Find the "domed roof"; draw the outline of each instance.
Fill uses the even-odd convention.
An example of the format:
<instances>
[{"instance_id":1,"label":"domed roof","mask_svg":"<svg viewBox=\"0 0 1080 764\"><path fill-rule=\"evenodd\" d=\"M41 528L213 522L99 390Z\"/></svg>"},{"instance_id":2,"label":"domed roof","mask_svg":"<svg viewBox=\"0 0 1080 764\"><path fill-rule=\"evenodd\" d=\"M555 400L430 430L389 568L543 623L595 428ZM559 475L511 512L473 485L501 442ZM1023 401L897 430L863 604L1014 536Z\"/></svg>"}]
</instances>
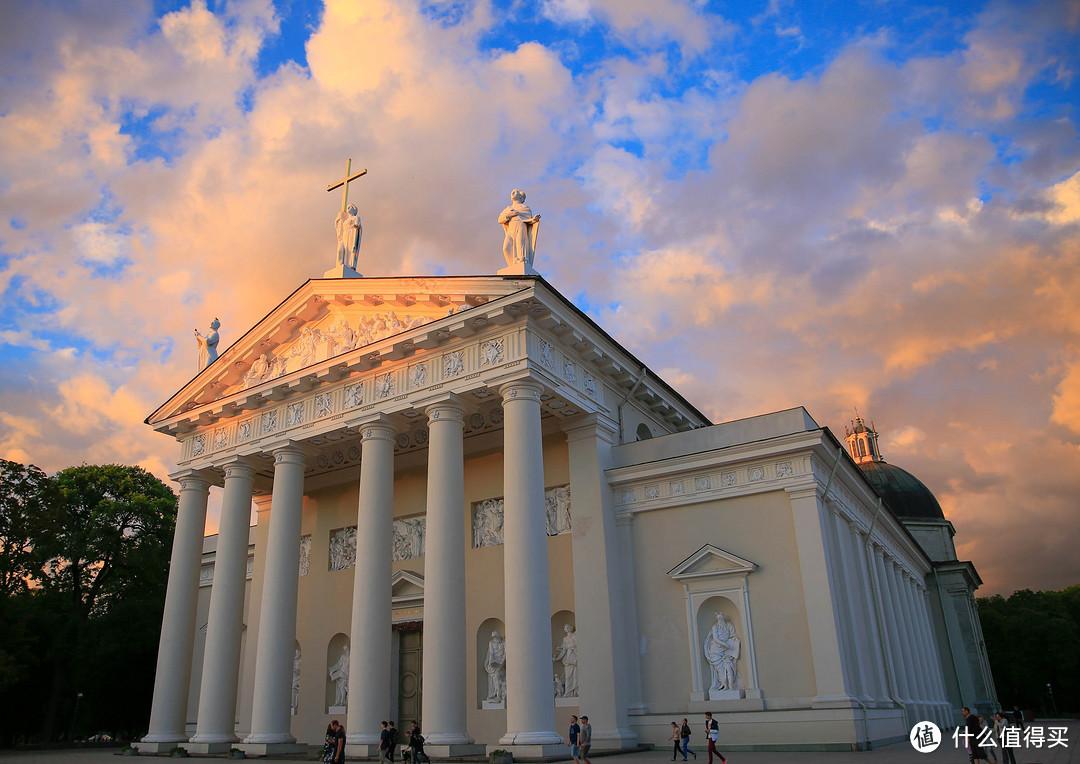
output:
<instances>
[{"instance_id":1,"label":"domed roof","mask_svg":"<svg viewBox=\"0 0 1080 764\"><path fill-rule=\"evenodd\" d=\"M915 476L903 469L880 460L864 462L858 465L871 484L898 517L905 519L945 519L942 509L931 491Z\"/></svg>"}]
</instances>

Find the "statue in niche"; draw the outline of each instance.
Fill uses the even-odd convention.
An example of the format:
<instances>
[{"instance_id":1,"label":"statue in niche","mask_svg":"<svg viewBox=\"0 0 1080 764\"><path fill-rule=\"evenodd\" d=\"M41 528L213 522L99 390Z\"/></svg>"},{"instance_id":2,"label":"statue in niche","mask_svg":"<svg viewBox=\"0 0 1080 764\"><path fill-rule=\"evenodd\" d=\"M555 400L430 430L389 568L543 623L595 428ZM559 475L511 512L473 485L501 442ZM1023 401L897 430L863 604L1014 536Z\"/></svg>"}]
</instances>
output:
<instances>
[{"instance_id":1,"label":"statue in niche","mask_svg":"<svg viewBox=\"0 0 1080 764\"><path fill-rule=\"evenodd\" d=\"M506 664L505 641L500 635L498 631L493 631L490 639L484 664L485 670L488 675L488 701L506 701Z\"/></svg>"},{"instance_id":2,"label":"statue in niche","mask_svg":"<svg viewBox=\"0 0 1080 764\"><path fill-rule=\"evenodd\" d=\"M564 697L565 687L562 676L561 678L556 672L553 676L553 682L554 696L557 698Z\"/></svg>"},{"instance_id":3,"label":"statue in niche","mask_svg":"<svg viewBox=\"0 0 1080 764\"><path fill-rule=\"evenodd\" d=\"M565 624L564 629L565 635L561 645L555 651L553 655L553 661L561 661L564 668L564 674L562 684L562 694L558 697L577 697L577 655L576 632L570 624Z\"/></svg>"},{"instance_id":4,"label":"statue in niche","mask_svg":"<svg viewBox=\"0 0 1080 764\"><path fill-rule=\"evenodd\" d=\"M198 346L199 352L199 369L200 371L206 368L218 358L218 349L219 335L218 330L220 327L219 319L215 318L211 323L209 332L205 335L201 334L197 328L194 331Z\"/></svg>"},{"instance_id":5,"label":"statue in niche","mask_svg":"<svg viewBox=\"0 0 1080 764\"><path fill-rule=\"evenodd\" d=\"M519 188L511 191L511 203L500 213L498 221L504 228L505 233L503 247L504 257L508 266L519 264L532 266L534 258L540 215L534 215L525 203L525 194Z\"/></svg>"},{"instance_id":6,"label":"statue in niche","mask_svg":"<svg viewBox=\"0 0 1080 764\"><path fill-rule=\"evenodd\" d=\"M301 652L299 648L295 648L293 665L291 699L291 707L293 715L295 715L298 705L300 674Z\"/></svg>"},{"instance_id":7,"label":"statue in niche","mask_svg":"<svg viewBox=\"0 0 1080 764\"><path fill-rule=\"evenodd\" d=\"M732 622L726 619L723 613L717 612L716 622L705 639L704 652L710 665L712 680L709 690L734 690L739 689L740 680L737 667L741 644Z\"/></svg>"},{"instance_id":8,"label":"statue in niche","mask_svg":"<svg viewBox=\"0 0 1080 764\"><path fill-rule=\"evenodd\" d=\"M337 262L354 270L356 269L358 254L362 236L362 226L357 207L349 203L345 210L339 212L335 219L335 228L338 242L337 257Z\"/></svg>"},{"instance_id":9,"label":"statue in niche","mask_svg":"<svg viewBox=\"0 0 1080 764\"><path fill-rule=\"evenodd\" d=\"M546 525L547 535L552 536L571 531L570 500L570 490L568 486L551 489L545 493Z\"/></svg>"},{"instance_id":10,"label":"statue in niche","mask_svg":"<svg viewBox=\"0 0 1080 764\"><path fill-rule=\"evenodd\" d=\"M350 649L348 644L343 646L341 656L337 662L329 668L329 676L335 685L335 706L346 706L348 698L348 683L350 667Z\"/></svg>"}]
</instances>

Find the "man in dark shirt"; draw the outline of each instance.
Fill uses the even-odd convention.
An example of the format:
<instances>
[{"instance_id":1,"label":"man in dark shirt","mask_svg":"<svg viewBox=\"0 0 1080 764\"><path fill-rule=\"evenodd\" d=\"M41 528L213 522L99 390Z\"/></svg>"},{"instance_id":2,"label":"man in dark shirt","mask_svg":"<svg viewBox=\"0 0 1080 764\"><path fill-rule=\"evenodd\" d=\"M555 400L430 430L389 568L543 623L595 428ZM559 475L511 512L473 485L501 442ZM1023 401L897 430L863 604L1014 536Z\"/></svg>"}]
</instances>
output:
<instances>
[{"instance_id":1,"label":"man in dark shirt","mask_svg":"<svg viewBox=\"0 0 1080 764\"><path fill-rule=\"evenodd\" d=\"M706 722L707 750L709 757L709 764L713 764L713 756L717 756L722 764L726 763L726 758L717 750L716 743L718 739L719 727L718 723L712 716L712 712L705 712Z\"/></svg>"},{"instance_id":2,"label":"man in dark shirt","mask_svg":"<svg viewBox=\"0 0 1080 764\"><path fill-rule=\"evenodd\" d=\"M579 758L580 749L579 746L579 738L580 728L577 715L571 715L570 720L570 724L568 734L568 744L570 748L571 754L575 764L581 764Z\"/></svg>"},{"instance_id":3,"label":"man in dark shirt","mask_svg":"<svg viewBox=\"0 0 1080 764\"><path fill-rule=\"evenodd\" d=\"M974 762L977 760L986 760L986 753L979 744L979 739L982 733L982 727L977 716L971 713L970 709L963 707L962 711L965 721L965 728L968 738L967 740L969 748L969 761Z\"/></svg>"},{"instance_id":4,"label":"man in dark shirt","mask_svg":"<svg viewBox=\"0 0 1080 764\"><path fill-rule=\"evenodd\" d=\"M333 760L334 764L344 764L346 737L343 726L336 719L331 721L331 726L334 737L334 756Z\"/></svg>"},{"instance_id":5,"label":"man in dark shirt","mask_svg":"<svg viewBox=\"0 0 1080 764\"><path fill-rule=\"evenodd\" d=\"M380 755L380 760L392 761L393 752L388 722L382 721L382 729L380 733L380 743L379 747Z\"/></svg>"}]
</instances>

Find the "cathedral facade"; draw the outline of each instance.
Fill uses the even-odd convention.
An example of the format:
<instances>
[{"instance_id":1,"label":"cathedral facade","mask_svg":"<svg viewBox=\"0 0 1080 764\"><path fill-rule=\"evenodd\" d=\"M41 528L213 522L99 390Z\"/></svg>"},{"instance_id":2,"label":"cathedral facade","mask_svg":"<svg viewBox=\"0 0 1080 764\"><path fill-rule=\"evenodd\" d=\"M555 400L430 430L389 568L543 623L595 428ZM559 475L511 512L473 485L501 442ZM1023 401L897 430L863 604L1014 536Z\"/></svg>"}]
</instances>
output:
<instances>
[{"instance_id":1,"label":"cathedral facade","mask_svg":"<svg viewBox=\"0 0 1080 764\"><path fill-rule=\"evenodd\" d=\"M955 725L960 705L993 704L993 687L976 637L978 614L961 612L978 580L973 568L950 557L952 527L942 518L903 518L845 445L801 407L715 425L532 270L522 266L517 272L488 277L326 278L306 282L147 419L148 425L178 440L180 501L150 729L139 746L148 750L288 752L321 742L330 718L344 722L350 757L374 754L382 720L421 724L431 756L463 755L503 747L520 757L568 755L564 739L570 713L590 716L596 749L623 749L667 740L671 720L716 715L722 747L848 750L904 739L917 720ZM219 534L202 538L209 487L223 487ZM253 500L259 522L248 528Z\"/></svg>"}]
</instances>

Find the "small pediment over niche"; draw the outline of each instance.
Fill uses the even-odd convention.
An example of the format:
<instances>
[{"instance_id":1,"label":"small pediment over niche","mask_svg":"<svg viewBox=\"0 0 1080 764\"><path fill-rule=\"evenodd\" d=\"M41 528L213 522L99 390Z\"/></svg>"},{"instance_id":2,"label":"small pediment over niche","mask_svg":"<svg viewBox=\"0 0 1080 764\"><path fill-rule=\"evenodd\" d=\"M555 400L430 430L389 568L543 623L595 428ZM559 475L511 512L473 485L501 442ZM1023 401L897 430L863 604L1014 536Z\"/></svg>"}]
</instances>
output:
<instances>
[{"instance_id":1,"label":"small pediment over niche","mask_svg":"<svg viewBox=\"0 0 1080 764\"><path fill-rule=\"evenodd\" d=\"M392 577L392 599L395 604L422 601L424 594L424 580L421 575L405 570L397 570Z\"/></svg>"},{"instance_id":2,"label":"small pediment over niche","mask_svg":"<svg viewBox=\"0 0 1080 764\"><path fill-rule=\"evenodd\" d=\"M758 566L754 563L710 544L706 544L677 565L667 572L669 576L680 581L731 575L745 575L756 570Z\"/></svg>"}]
</instances>

